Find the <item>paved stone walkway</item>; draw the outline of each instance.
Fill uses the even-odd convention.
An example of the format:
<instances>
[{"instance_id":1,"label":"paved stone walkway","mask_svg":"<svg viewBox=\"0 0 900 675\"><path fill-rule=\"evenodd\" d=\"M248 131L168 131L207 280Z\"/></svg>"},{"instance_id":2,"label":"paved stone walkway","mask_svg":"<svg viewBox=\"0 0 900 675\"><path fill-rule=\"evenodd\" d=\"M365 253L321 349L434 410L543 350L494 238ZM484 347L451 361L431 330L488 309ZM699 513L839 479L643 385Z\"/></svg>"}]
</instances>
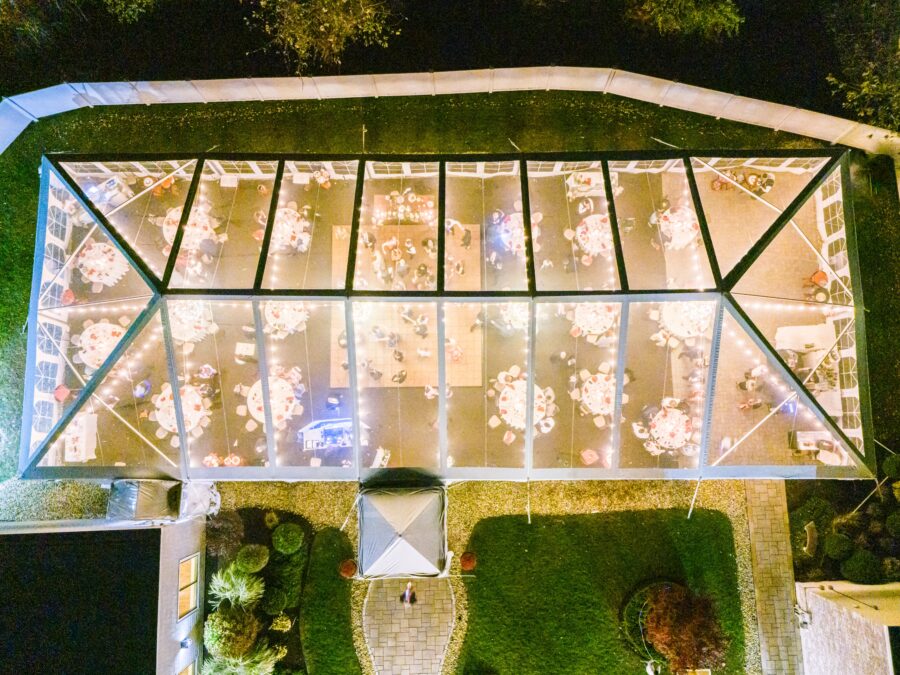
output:
<instances>
[{"instance_id":1,"label":"paved stone walkway","mask_svg":"<svg viewBox=\"0 0 900 675\"><path fill-rule=\"evenodd\" d=\"M403 606L399 599L406 585L406 580L380 580L370 583L363 616L364 631L376 672L380 675L439 675L453 625L454 606L452 593L448 579L421 579L414 582L418 603L409 607Z\"/></svg>"},{"instance_id":2,"label":"paved stone walkway","mask_svg":"<svg viewBox=\"0 0 900 675\"><path fill-rule=\"evenodd\" d=\"M751 554L760 637L763 672L767 675L803 675L800 633L793 611L795 600L795 591L784 480L746 480L745 485L751 544Z\"/></svg>"}]
</instances>

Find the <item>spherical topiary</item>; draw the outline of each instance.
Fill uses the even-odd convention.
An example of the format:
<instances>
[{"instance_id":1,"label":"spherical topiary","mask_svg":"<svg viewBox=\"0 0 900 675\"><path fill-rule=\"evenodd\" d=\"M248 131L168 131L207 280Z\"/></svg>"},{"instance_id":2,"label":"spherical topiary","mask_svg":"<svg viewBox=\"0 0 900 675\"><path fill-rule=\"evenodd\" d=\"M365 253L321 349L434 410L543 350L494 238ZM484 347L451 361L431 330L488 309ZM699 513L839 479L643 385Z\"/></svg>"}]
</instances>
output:
<instances>
[{"instance_id":1,"label":"spherical topiary","mask_svg":"<svg viewBox=\"0 0 900 675\"><path fill-rule=\"evenodd\" d=\"M886 528L889 534L894 537L900 537L900 510L889 515L886 520Z\"/></svg>"},{"instance_id":2,"label":"spherical topiary","mask_svg":"<svg viewBox=\"0 0 900 675\"><path fill-rule=\"evenodd\" d=\"M287 632L291 629L293 622L290 617L282 613L273 618L269 628L273 631L280 632Z\"/></svg>"},{"instance_id":3,"label":"spherical topiary","mask_svg":"<svg viewBox=\"0 0 900 675\"><path fill-rule=\"evenodd\" d=\"M871 519L868 524L867 529L868 534L872 535L876 537L880 535L884 532L885 526L885 522L881 520Z\"/></svg>"},{"instance_id":4,"label":"spherical topiary","mask_svg":"<svg viewBox=\"0 0 900 675\"><path fill-rule=\"evenodd\" d=\"M277 513L273 511L267 511L264 517L264 521L265 525L268 529L273 529L280 523L280 519Z\"/></svg>"},{"instance_id":5,"label":"spherical topiary","mask_svg":"<svg viewBox=\"0 0 900 675\"><path fill-rule=\"evenodd\" d=\"M870 552L865 550L856 550L850 557L841 564L840 569L842 575L848 580L855 583L864 584L875 584L881 582L883 578L881 561L877 556Z\"/></svg>"},{"instance_id":6,"label":"spherical topiary","mask_svg":"<svg viewBox=\"0 0 900 675\"><path fill-rule=\"evenodd\" d=\"M212 656L220 658L233 658L241 656L247 653L255 642L261 626L259 622L252 613L234 609L220 609L208 615L204 625L204 644L207 650Z\"/></svg>"},{"instance_id":7,"label":"spherical topiary","mask_svg":"<svg viewBox=\"0 0 900 675\"><path fill-rule=\"evenodd\" d=\"M279 588L273 588L267 591L261 604L262 609L267 615L274 616L282 613L286 606L287 601L287 597L284 591Z\"/></svg>"},{"instance_id":8,"label":"spherical topiary","mask_svg":"<svg viewBox=\"0 0 900 675\"><path fill-rule=\"evenodd\" d=\"M236 567L241 571L248 573L254 573L258 572L264 568L268 562L269 558L269 550L266 546L258 544L249 544L242 547L238 552L235 562Z\"/></svg>"},{"instance_id":9,"label":"spherical topiary","mask_svg":"<svg viewBox=\"0 0 900 675\"><path fill-rule=\"evenodd\" d=\"M842 561L850 557L854 549L853 541L845 535L833 533L826 536L824 540L824 549L825 555L835 560Z\"/></svg>"},{"instance_id":10,"label":"spherical topiary","mask_svg":"<svg viewBox=\"0 0 900 675\"><path fill-rule=\"evenodd\" d=\"M892 479L900 479L900 455L891 455L885 459L882 464L882 470L884 474Z\"/></svg>"},{"instance_id":11,"label":"spherical topiary","mask_svg":"<svg viewBox=\"0 0 900 675\"><path fill-rule=\"evenodd\" d=\"M285 555L289 555L298 551L304 545L304 532L301 526L291 523L284 523L275 528L272 534L272 543L275 550Z\"/></svg>"},{"instance_id":12,"label":"spherical topiary","mask_svg":"<svg viewBox=\"0 0 900 675\"><path fill-rule=\"evenodd\" d=\"M462 571L466 572L474 570L477 564L477 558L475 552L467 551L460 556L460 565Z\"/></svg>"}]
</instances>

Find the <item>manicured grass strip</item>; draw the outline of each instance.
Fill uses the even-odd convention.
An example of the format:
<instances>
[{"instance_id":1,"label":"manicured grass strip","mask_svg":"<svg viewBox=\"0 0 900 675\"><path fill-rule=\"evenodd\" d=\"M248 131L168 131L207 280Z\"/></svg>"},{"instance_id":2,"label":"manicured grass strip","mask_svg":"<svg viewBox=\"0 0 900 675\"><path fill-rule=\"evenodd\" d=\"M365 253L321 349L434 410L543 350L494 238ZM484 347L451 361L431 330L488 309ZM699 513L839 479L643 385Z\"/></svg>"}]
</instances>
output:
<instances>
[{"instance_id":1,"label":"manicured grass strip","mask_svg":"<svg viewBox=\"0 0 900 675\"><path fill-rule=\"evenodd\" d=\"M477 554L478 564L474 578L466 579L468 594L468 629L457 672L523 675L530 673L642 673L645 665L626 645L619 633L619 608L629 592L643 581L659 577L680 580L696 592L712 597L720 623L730 641L725 672L744 672L744 639L731 523L723 513L697 509L688 521L685 510L675 509L558 517L536 516L529 525L524 515L486 519L475 527L469 546Z\"/></svg>"},{"instance_id":2,"label":"manicured grass strip","mask_svg":"<svg viewBox=\"0 0 900 675\"><path fill-rule=\"evenodd\" d=\"M316 533L313 541L308 573L301 606L300 625L301 638L308 674L313 675L352 675L361 671L353 640L351 613L351 582L340 577L338 571L339 564L343 560L354 557L354 552L347 536L335 528L327 528Z\"/></svg>"}]
</instances>

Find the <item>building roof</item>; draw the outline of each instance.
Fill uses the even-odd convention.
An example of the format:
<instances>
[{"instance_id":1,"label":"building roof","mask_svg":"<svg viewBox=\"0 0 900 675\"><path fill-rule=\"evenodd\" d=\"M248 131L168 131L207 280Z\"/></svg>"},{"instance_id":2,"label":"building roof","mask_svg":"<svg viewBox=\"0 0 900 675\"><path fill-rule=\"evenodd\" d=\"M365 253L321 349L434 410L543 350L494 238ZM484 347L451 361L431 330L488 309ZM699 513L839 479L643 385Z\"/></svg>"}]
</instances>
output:
<instances>
[{"instance_id":1,"label":"building roof","mask_svg":"<svg viewBox=\"0 0 900 675\"><path fill-rule=\"evenodd\" d=\"M427 468L445 477L867 476L864 337L852 224L844 208L846 183L841 153L818 150L781 152L666 152L444 157L305 156L99 157L59 156L45 162L31 316L22 464L27 475L356 478L382 466Z\"/></svg>"},{"instance_id":2,"label":"building roof","mask_svg":"<svg viewBox=\"0 0 900 675\"><path fill-rule=\"evenodd\" d=\"M0 537L0 567L3 571L4 584L0 584L0 596L4 609L1 618L3 669L7 672L30 673L155 673L160 540L159 529L136 530L63 532L30 534L7 534Z\"/></svg>"}]
</instances>

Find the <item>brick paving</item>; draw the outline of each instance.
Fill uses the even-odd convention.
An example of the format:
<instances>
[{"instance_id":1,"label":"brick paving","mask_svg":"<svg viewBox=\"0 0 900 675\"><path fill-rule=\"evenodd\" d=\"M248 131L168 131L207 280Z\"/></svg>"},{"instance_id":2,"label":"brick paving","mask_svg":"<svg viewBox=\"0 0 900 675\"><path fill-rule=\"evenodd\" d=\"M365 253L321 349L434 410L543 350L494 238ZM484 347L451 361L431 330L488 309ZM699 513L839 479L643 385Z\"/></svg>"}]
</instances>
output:
<instances>
[{"instance_id":1,"label":"brick paving","mask_svg":"<svg viewBox=\"0 0 900 675\"><path fill-rule=\"evenodd\" d=\"M800 632L792 609L796 601L784 480L747 480L745 484L751 547L751 555L758 619L763 671L766 675L803 675Z\"/></svg>"},{"instance_id":2,"label":"brick paving","mask_svg":"<svg viewBox=\"0 0 900 675\"><path fill-rule=\"evenodd\" d=\"M371 582L366 600L363 618L363 627L375 670L380 675L439 675L453 625L454 603L448 579L420 579L414 582L417 598L416 605L405 607L399 599L406 585L406 580L392 579Z\"/></svg>"}]
</instances>

